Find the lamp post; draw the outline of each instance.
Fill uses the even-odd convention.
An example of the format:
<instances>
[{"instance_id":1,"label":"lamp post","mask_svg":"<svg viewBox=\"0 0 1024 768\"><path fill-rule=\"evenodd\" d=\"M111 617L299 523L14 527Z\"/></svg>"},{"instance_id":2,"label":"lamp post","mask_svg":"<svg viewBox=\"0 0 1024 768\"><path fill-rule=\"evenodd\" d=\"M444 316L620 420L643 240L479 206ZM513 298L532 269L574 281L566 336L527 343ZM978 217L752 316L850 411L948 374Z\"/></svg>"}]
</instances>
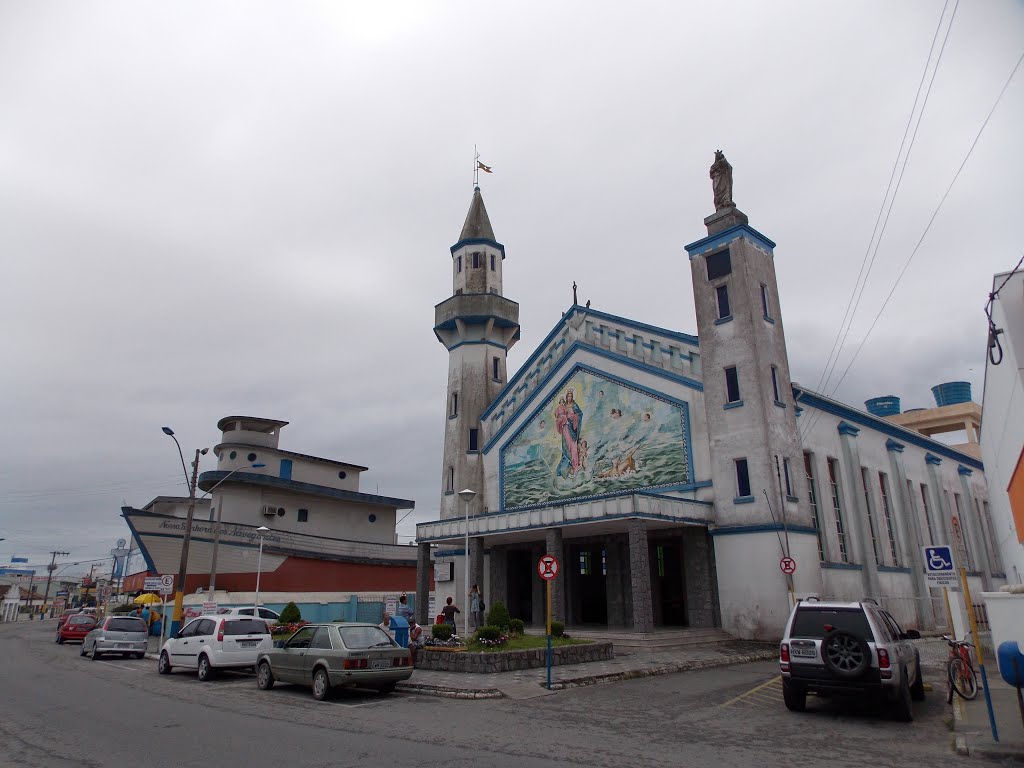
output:
<instances>
[{"instance_id":1,"label":"lamp post","mask_svg":"<svg viewBox=\"0 0 1024 768\"><path fill-rule=\"evenodd\" d=\"M174 608L170 631L172 635L181 627L183 613L183 601L188 559L189 546L196 499L196 488L200 456L208 452L207 448L196 449L195 458L192 464L192 475L189 484L189 505L185 525L175 596ZM165 434L172 437L178 448L184 471L185 467L180 444L171 429L165 426L161 429ZM186 470L186 480L188 480L188 475Z\"/></svg>"},{"instance_id":2,"label":"lamp post","mask_svg":"<svg viewBox=\"0 0 1024 768\"><path fill-rule=\"evenodd\" d=\"M254 605L254 616L259 616L258 610L260 603L259 604L260 581L264 535L271 530L265 526L260 526L256 530L260 537L256 586L256 591Z\"/></svg>"},{"instance_id":3,"label":"lamp post","mask_svg":"<svg viewBox=\"0 0 1024 768\"><path fill-rule=\"evenodd\" d=\"M219 545L221 518L223 499L221 504L217 506L211 561L209 591L211 594L211 600L216 601L215 594L214 596L217 570L217 561ZM255 468L262 468L267 465L263 463L254 463L247 466L234 469L202 495L210 494L212 499L212 493L223 483L235 473L244 469Z\"/></svg>"},{"instance_id":4,"label":"lamp post","mask_svg":"<svg viewBox=\"0 0 1024 768\"><path fill-rule=\"evenodd\" d=\"M469 549L469 504L475 498L476 494L474 490L466 488L458 493L459 497L465 502L465 530L464 573L464 587L467 595L470 587L469 582L469 560L470 556ZM468 641L469 633L468 629L469 625L469 606L465 604L466 610L464 613L464 636Z\"/></svg>"}]
</instances>

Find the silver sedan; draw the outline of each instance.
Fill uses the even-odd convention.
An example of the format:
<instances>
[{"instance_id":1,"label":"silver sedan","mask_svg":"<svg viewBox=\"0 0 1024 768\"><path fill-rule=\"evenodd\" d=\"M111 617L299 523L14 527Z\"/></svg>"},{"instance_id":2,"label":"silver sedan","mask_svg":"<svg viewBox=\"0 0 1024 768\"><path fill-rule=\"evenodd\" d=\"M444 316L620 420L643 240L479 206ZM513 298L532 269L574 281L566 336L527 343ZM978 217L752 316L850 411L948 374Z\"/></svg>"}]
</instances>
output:
<instances>
[{"instance_id":1,"label":"silver sedan","mask_svg":"<svg viewBox=\"0 0 1024 768\"><path fill-rule=\"evenodd\" d=\"M375 624L340 623L335 624L305 625L285 641L276 643L274 649L260 654L257 661L257 684L262 691L272 688L276 681L311 686L314 699L323 700L329 697L333 689L344 686L373 688L384 693L391 693L398 682L409 678L413 671L409 650L398 645L388 634Z\"/></svg>"},{"instance_id":2,"label":"silver sedan","mask_svg":"<svg viewBox=\"0 0 1024 768\"><path fill-rule=\"evenodd\" d=\"M148 647L148 628L145 621L137 617L128 617L108 616L84 637L80 655L85 656L91 652L94 661L107 652L133 656L140 659L144 657Z\"/></svg>"}]
</instances>

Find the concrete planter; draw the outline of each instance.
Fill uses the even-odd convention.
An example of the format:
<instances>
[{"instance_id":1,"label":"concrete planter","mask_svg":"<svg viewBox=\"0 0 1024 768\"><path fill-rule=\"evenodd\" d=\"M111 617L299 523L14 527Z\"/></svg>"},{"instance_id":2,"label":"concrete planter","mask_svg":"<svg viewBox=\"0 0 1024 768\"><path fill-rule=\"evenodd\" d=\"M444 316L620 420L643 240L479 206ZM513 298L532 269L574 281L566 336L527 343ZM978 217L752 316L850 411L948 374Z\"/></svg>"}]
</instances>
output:
<instances>
[{"instance_id":1,"label":"concrete planter","mask_svg":"<svg viewBox=\"0 0 1024 768\"><path fill-rule=\"evenodd\" d=\"M485 674L546 667L546 648L487 653L453 652L449 650L433 650L426 648L419 650L416 667L425 670ZM589 644L569 645L552 648L552 666L569 665L589 662L610 660L614 658L613 642L598 642Z\"/></svg>"}]
</instances>

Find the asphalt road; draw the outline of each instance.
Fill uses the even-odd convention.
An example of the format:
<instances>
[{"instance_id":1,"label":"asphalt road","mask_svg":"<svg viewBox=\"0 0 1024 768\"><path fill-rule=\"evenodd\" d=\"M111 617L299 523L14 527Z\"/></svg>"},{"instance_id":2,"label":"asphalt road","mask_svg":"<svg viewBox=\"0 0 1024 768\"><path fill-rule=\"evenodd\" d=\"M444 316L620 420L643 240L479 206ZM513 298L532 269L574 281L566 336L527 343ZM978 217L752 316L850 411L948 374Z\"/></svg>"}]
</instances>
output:
<instances>
[{"instance_id":1,"label":"asphalt road","mask_svg":"<svg viewBox=\"0 0 1024 768\"><path fill-rule=\"evenodd\" d=\"M81 659L78 646L53 643L55 621L0 624L0 765L4 768L133 767L280 768L412 765L527 768L533 766L653 767L670 766L822 766L976 765L978 761L954 755L948 710L940 692L915 705L915 723L889 721L860 705L811 699L803 715L785 711L775 683L776 664L767 662L573 689L526 700L456 700L417 695L346 692L330 702L317 703L306 689L280 685L267 692L258 691L252 674L230 673L204 684L189 672L158 676L153 660Z\"/></svg>"}]
</instances>

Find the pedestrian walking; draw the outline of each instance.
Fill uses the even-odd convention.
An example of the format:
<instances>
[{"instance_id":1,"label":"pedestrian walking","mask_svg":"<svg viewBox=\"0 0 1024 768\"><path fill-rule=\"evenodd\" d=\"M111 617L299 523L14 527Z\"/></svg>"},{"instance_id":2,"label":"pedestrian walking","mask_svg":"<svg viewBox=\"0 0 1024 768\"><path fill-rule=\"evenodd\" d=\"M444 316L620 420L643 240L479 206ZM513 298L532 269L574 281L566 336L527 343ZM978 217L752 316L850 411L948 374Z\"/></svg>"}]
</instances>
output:
<instances>
[{"instance_id":1,"label":"pedestrian walking","mask_svg":"<svg viewBox=\"0 0 1024 768\"><path fill-rule=\"evenodd\" d=\"M441 611L444 617L444 623L449 624L454 628L456 624L455 615L461 613L460 609L453 603L453 597L447 597L446 604Z\"/></svg>"},{"instance_id":2,"label":"pedestrian walking","mask_svg":"<svg viewBox=\"0 0 1024 768\"><path fill-rule=\"evenodd\" d=\"M483 625L482 610L481 611L482 597L478 585L474 584L471 589L468 595L472 620L475 629Z\"/></svg>"}]
</instances>

